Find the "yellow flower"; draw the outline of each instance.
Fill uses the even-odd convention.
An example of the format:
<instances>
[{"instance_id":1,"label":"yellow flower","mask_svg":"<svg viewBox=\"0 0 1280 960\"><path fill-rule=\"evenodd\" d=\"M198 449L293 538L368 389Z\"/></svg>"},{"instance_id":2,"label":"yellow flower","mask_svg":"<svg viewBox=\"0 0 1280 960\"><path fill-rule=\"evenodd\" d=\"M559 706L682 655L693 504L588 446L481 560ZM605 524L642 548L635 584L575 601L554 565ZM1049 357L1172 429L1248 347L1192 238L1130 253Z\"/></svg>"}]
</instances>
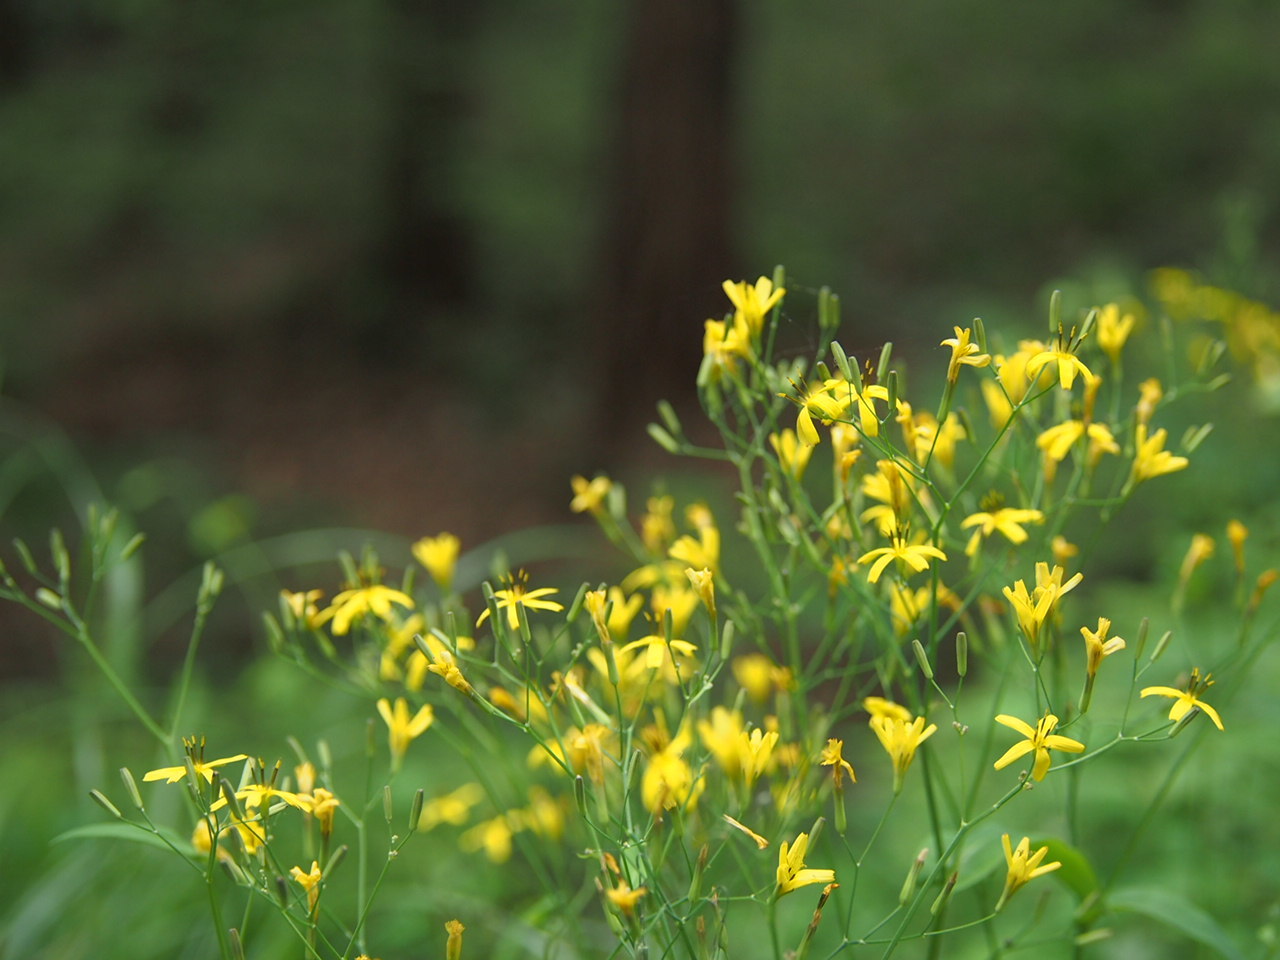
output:
<instances>
[{"instance_id":1,"label":"yellow flower","mask_svg":"<svg viewBox=\"0 0 1280 960\"><path fill-rule=\"evenodd\" d=\"M683 760L682 754L689 744L691 737L687 729L683 729L665 747L655 752L650 759L643 776L641 785L642 799L645 806L654 816L660 818L665 810L678 807L692 810L705 787L704 778L695 775L688 763Z\"/></svg>"},{"instance_id":2,"label":"yellow flower","mask_svg":"<svg viewBox=\"0 0 1280 960\"><path fill-rule=\"evenodd\" d=\"M1034 648L1039 644L1040 630L1051 614L1058 599L1081 582L1084 577L1078 572L1064 584L1062 580L1063 572L1061 566L1054 566L1051 571L1046 563L1039 561L1036 565L1036 587L1029 593L1023 580L1016 581L1013 587L1003 587L1003 593L1012 606L1020 626L1030 645Z\"/></svg>"},{"instance_id":3,"label":"yellow flower","mask_svg":"<svg viewBox=\"0 0 1280 960\"><path fill-rule=\"evenodd\" d=\"M302 624L309 628L316 628L324 622L320 615L316 602L323 596L323 591L318 589L304 592L281 591L281 596L289 610L295 623Z\"/></svg>"},{"instance_id":4,"label":"yellow flower","mask_svg":"<svg viewBox=\"0 0 1280 960\"><path fill-rule=\"evenodd\" d=\"M1181 565L1179 576L1179 582L1184 587L1188 583L1193 572L1205 561L1213 556L1216 544L1213 538L1205 534L1198 533L1193 535L1191 543Z\"/></svg>"},{"instance_id":5,"label":"yellow flower","mask_svg":"<svg viewBox=\"0 0 1280 960\"><path fill-rule=\"evenodd\" d=\"M1078 372L1087 378L1094 376L1087 367L1071 350L1060 333L1056 346L1039 352L1027 361L1026 372L1028 379L1035 379L1041 371L1050 363L1056 363L1059 382L1062 389L1070 391Z\"/></svg>"},{"instance_id":6,"label":"yellow flower","mask_svg":"<svg viewBox=\"0 0 1280 960\"><path fill-rule=\"evenodd\" d=\"M697 571L691 567L686 569L685 573L691 585L713 619L716 615L716 607L714 583L714 578L711 570L707 567Z\"/></svg>"},{"instance_id":7,"label":"yellow flower","mask_svg":"<svg viewBox=\"0 0 1280 960\"><path fill-rule=\"evenodd\" d=\"M463 942L463 934L466 928L458 919L452 919L444 924L447 935L446 954L446 960L460 960Z\"/></svg>"},{"instance_id":8,"label":"yellow flower","mask_svg":"<svg viewBox=\"0 0 1280 960\"><path fill-rule=\"evenodd\" d=\"M1121 315L1119 305L1112 303L1101 308L1097 315L1097 336L1098 344L1114 363L1119 363L1121 352L1134 326L1135 319L1132 314Z\"/></svg>"},{"instance_id":9,"label":"yellow flower","mask_svg":"<svg viewBox=\"0 0 1280 960\"><path fill-rule=\"evenodd\" d=\"M1136 408L1136 417L1140 424L1147 424L1163 396L1163 391L1160 381L1155 378L1150 378L1139 385L1140 398Z\"/></svg>"},{"instance_id":10,"label":"yellow flower","mask_svg":"<svg viewBox=\"0 0 1280 960\"><path fill-rule=\"evenodd\" d=\"M1040 847L1033 855L1030 851L1030 840L1026 837L1022 838L1016 849L1012 847L1009 834L1003 834L1002 841L1008 869L1003 891L996 907L996 912L1002 909L1012 895L1029 881L1061 867L1061 862L1055 861L1044 864L1040 863L1048 853L1048 846Z\"/></svg>"},{"instance_id":11,"label":"yellow flower","mask_svg":"<svg viewBox=\"0 0 1280 960\"><path fill-rule=\"evenodd\" d=\"M290 873L293 879L303 887L307 893L309 912L315 912L320 894L320 885L323 877L318 861L313 861L310 872L304 872L301 867L295 866L291 868Z\"/></svg>"},{"instance_id":12,"label":"yellow flower","mask_svg":"<svg viewBox=\"0 0 1280 960\"><path fill-rule=\"evenodd\" d=\"M641 531L642 539L647 549L656 554L663 553L675 536L675 527L672 517L674 506L674 500L670 495L656 497L652 497L647 500L646 511L641 523Z\"/></svg>"},{"instance_id":13,"label":"yellow flower","mask_svg":"<svg viewBox=\"0 0 1280 960\"><path fill-rule=\"evenodd\" d=\"M980 512L972 514L961 523L962 530L977 526L965 549L966 555L973 556L977 554L983 539L995 532L1003 534L1011 543L1021 544L1029 538L1022 525L1030 523L1040 524L1044 522L1044 516L1041 511L1033 509L1009 508L1002 508L991 512Z\"/></svg>"},{"instance_id":14,"label":"yellow flower","mask_svg":"<svg viewBox=\"0 0 1280 960\"><path fill-rule=\"evenodd\" d=\"M1052 733L1058 722L1057 716L1047 713L1038 722L1035 728L1019 718L1002 714L995 717L996 722L1015 730L1026 738L1007 750L994 764L994 769L1000 770L1033 750L1035 755L1032 776L1035 781L1042 781L1050 766L1051 761L1049 750L1054 749L1066 752L1079 753L1085 749L1084 744L1070 738Z\"/></svg>"},{"instance_id":15,"label":"yellow flower","mask_svg":"<svg viewBox=\"0 0 1280 960\"><path fill-rule=\"evenodd\" d=\"M531 610L537 609L558 612L564 609L562 604L542 598L559 592L557 588L540 588L532 590L527 589L528 575L522 569L518 574L507 578L508 587L494 591L497 609L507 609L507 622L511 630L517 630L519 626L518 606ZM488 618L490 611L486 608L475 623L477 627Z\"/></svg>"},{"instance_id":16,"label":"yellow flower","mask_svg":"<svg viewBox=\"0 0 1280 960\"><path fill-rule=\"evenodd\" d=\"M884 459L877 461L875 473L869 473L864 476L860 486L864 495L881 503L862 512L860 519L864 522L876 521L881 535L890 536L897 527L901 526L909 514L915 498L916 479L903 466L894 460Z\"/></svg>"},{"instance_id":17,"label":"yellow flower","mask_svg":"<svg viewBox=\"0 0 1280 960\"><path fill-rule=\"evenodd\" d=\"M801 887L817 883L829 883L835 880L835 872L830 869L822 869L806 868L805 863L809 840L808 833L801 833L791 845L784 841L779 850L776 896L780 897Z\"/></svg>"},{"instance_id":18,"label":"yellow flower","mask_svg":"<svg viewBox=\"0 0 1280 960\"><path fill-rule=\"evenodd\" d=\"M647 892L647 887L633 889L624 881L619 880L617 888L608 888L605 892L610 903L621 912L628 915L634 912L635 908L639 901Z\"/></svg>"},{"instance_id":19,"label":"yellow flower","mask_svg":"<svg viewBox=\"0 0 1280 960\"><path fill-rule=\"evenodd\" d=\"M1226 531L1228 539L1232 547L1236 570L1238 574L1243 574L1245 565L1244 544L1249 535L1248 528L1237 519L1230 519L1227 524Z\"/></svg>"},{"instance_id":20,"label":"yellow flower","mask_svg":"<svg viewBox=\"0 0 1280 960\"><path fill-rule=\"evenodd\" d=\"M785 429L778 433L769 434L769 441L784 472L792 476L798 481L802 479L812 454L813 445L800 442L795 431L789 429Z\"/></svg>"},{"instance_id":21,"label":"yellow flower","mask_svg":"<svg viewBox=\"0 0 1280 960\"><path fill-rule=\"evenodd\" d=\"M1195 708L1205 713L1219 730L1225 730L1219 715L1215 709L1200 699L1200 695L1213 685L1212 674L1207 674L1201 679L1197 668L1192 670L1186 691L1166 686L1155 686L1147 687L1140 691L1141 699L1151 695L1170 697L1175 700L1168 714L1169 718L1177 724Z\"/></svg>"},{"instance_id":22,"label":"yellow flower","mask_svg":"<svg viewBox=\"0 0 1280 960\"><path fill-rule=\"evenodd\" d=\"M748 734L744 731L738 734L738 750L741 761L743 779L749 789L767 767L780 735L776 730L766 732L759 728L755 728Z\"/></svg>"},{"instance_id":23,"label":"yellow flower","mask_svg":"<svg viewBox=\"0 0 1280 960\"><path fill-rule=\"evenodd\" d=\"M868 582L876 583L887 566L895 559L902 561L915 572L921 572L929 568L929 557L945 561L947 555L937 547L927 544L909 544L901 533L895 533L892 537L890 546L877 548L867 552L858 558L857 563L863 564L874 558L878 558L868 572Z\"/></svg>"},{"instance_id":24,"label":"yellow flower","mask_svg":"<svg viewBox=\"0 0 1280 960\"><path fill-rule=\"evenodd\" d=\"M354 620L371 613L385 621L392 619L392 603L411 609L414 604L412 598L400 591L381 584L375 584L344 591L335 596L330 606L320 613L321 622L332 619L332 633L340 636L348 633Z\"/></svg>"},{"instance_id":25,"label":"yellow flower","mask_svg":"<svg viewBox=\"0 0 1280 960\"><path fill-rule=\"evenodd\" d=\"M892 761L894 769L894 793L900 792L906 774L920 745L937 731L936 724L926 724L925 717L920 717L910 720L886 713L872 716L869 724Z\"/></svg>"},{"instance_id":26,"label":"yellow flower","mask_svg":"<svg viewBox=\"0 0 1280 960\"><path fill-rule=\"evenodd\" d=\"M758 336L763 326L764 316L778 304L786 293L785 288L774 288L771 279L761 275L754 285L742 282L723 281L722 288L734 306L737 315L741 317L752 337Z\"/></svg>"},{"instance_id":27,"label":"yellow flower","mask_svg":"<svg viewBox=\"0 0 1280 960\"><path fill-rule=\"evenodd\" d=\"M412 549L413 555L428 572L441 590L448 591L451 587L460 550L460 539L449 533L442 533L434 537L422 538L413 544Z\"/></svg>"},{"instance_id":28,"label":"yellow flower","mask_svg":"<svg viewBox=\"0 0 1280 960\"><path fill-rule=\"evenodd\" d=\"M600 475L589 481L584 477L579 475L571 478L571 484L574 495L569 508L576 513L587 512L598 514L603 511L605 499L612 487L612 483L607 476Z\"/></svg>"},{"instance_id":29,"label":"yellow flower","mask_svg":"<svg viewBox=\"0 0 1280 960\"><path fill-rule=\"evenodd\" d=\"M795 432L800 444L811 447L817 445L821 440L814 423L815 416L824 424L842 419L845 414L845 405L830 394L829 390L834 386L845 386L845 382L838 380L828 380L810 387L803 384L795 385L800 396L794 397L783 396L793 400L799 407L796 424Z\"/></svg>"},{"instance_id":30,"label":"yellow flower","mask_svg":"<svg viewBox=\"0 0 1280 960\"><path fill-rule=\"evenodd\" d=\"M1154 477L1184 469L1190 464L1186 457L1176 456L1164 449L1167 433L1165 429L1161 428L1148 438L1146 424L1141 423L1136 427L1135 442L1137 448L1133 465L1133 482L1138 483Z\"/></svg>"},{"instance_id":31,"label":"yellow flower","mask_svg":"<svg viewBox=\"0 0 1280 960\"><path fill-rule=\"evenodd\" d=\"M711 364L713 377L718 377L721 371L736 372L739 359L749 357L751 353L750 341L752 334L744 320L736 318L730 324L722 320L709 319L705 320L703 346L705 359Z\"/></svg>"},{"instance_id":32,"label":"yellow flower","mask_svg":"<svg viewBox=\"0 0 1280 960\"><path fill-rule=\"evenodd\" d=\"M971 343L972 329L954 326L955 337L942 340L941 345L951 347L952 352L947 375L948 381L953 384L957 381L961 365L980 367L987 366L991 361L991 356L981 353L978 344Z\"/></svg>"},{"instance_id":33,"label":"yellow flower","mask_svg":"<svg viewBox=\"0 0 1280 960\"><path fill-rule=\"evenodd\" d=\"M424 705L410 718L408 704L404 698L397 698L393 708L388 699L383 698L377 701L377 708L389 729L389 743L393 769L397 769L410 743L428 729L434 721L434 711L430 704Z\"/></svg>"},{"instance_id":34,"label":"yellow flower","mask_svg":"<svg viewBox=\"0 0 1280 960\"><path fill-rule=\"evenodd\" d=\"M847 771L850 781L856 783L856 776L854 770L849 762L842 757L843 740L829 738L826 745L823 749L819 761L820 765L827 765L832 767L833 780L837 789L841 788L843 773Z\"/></svg>"},{"instance_id":35,"label":"yellow flower","mask_svg":"<svg viewBox=\"0 0 1280 960\"><path fill-rule=\"evenodd\" d=\"M439 650L434 650L435 660L428 665L427 669L443 678L450 685L464 694L471 694L472 686L460 670L453 654L442 646Z\"/></svg>"},{"instance_id":36,"label":"yellow flower","mask_svg":"<svg viewBox=\"0 0 1280 960\"><path fill-rule=\"evenodd\" d=\"M466 822L472 808L484 798L484 791L478 784L468 783L447 794L428 800L423 806L418 825L421 830L428 831L443 823L457 826Z\"/></svg>"},{"instance_id":37,"label":"yellow flower","mask_svg":"<svg viewBox=\"0 0 1280 960\"><path fill-rule=\"evenodd\" d=\"M463 833L459 839L460 846L467 851L483 850L490 861L497 864L505 863L512 855L512 840L515 832L509 816L500 815L494 818L482 822Z\"/></svg>"},{"instance_id":38,"label":"yellow flower","mask_svg":"<svg viewBox=\"0 0 1280 960\"><path fill-rule=\"evenodd\" d=\"M214 777L214 770L220 766L248 759L247 755L242 754L221 758L207 762L203 760L205 742L204 737L183 738L183 744L197 776L203 777L207 783L212 784ZM170 784L178 782L187 775L187 765L180 765L156 769L145 773L143 777L144 782L163 780Z\"/></svg>"},{"instance_id":39,"label":"yellow flower","mask_svg":"<svg viewBox=\"0 0 1280 960\"><path fill-rule=\"evenodd\" d=\"M1089 677L1094 677L1102 661L1105 657L1125 648L1126 643L1124 639L1118 637L1106 638L1111 628L1111 620L1099 617L1096 631L1090 631L1086 626L1079 629L1086 643L1087 673Z\"/></svg>"},{"instance_id":40,"label":"yellow flower","mask_svg":"<svg viewBox=\"0 0 1280 960\"><path fill-rule=\"evenodd\" d=\"M741 771L743 755L741 751L740 736L745 736L743 718L740 711L729 709L723 706L714 706L709 719L700 719L696 725L701 742L711 753L725 774L731 778L736 778Z\"/></svg>"}]
</instances>

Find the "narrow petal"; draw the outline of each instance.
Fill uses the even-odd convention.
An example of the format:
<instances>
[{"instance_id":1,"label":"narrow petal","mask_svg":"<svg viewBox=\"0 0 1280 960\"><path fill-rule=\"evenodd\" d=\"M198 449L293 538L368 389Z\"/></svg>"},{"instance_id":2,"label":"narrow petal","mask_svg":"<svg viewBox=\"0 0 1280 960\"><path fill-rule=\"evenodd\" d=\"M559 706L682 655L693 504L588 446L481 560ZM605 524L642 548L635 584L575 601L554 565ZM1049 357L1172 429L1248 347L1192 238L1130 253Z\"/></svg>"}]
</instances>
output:
<instances>
[{"instance_id":1,"label":"narrow petal","mask_svg":"<svg viewBox=\"0 0 1280 960\"><path fill-rule=\"evenodd\" d=\"M995 721L1013 729L1029 739L1034 738L1036 733L1035 729L1024 721L1016 717L1001 714L994 717Z\"/></svg>"},{"instance_id":2,"label":"narrow petal","mask_svg":"<svg viewBox=\"0 0 1280 960\"><path fill-rule=\"evenodd\" d=\"M1033 749L1033 743L1029 740L1024 740L1019 742L1007 750L994 764L994 769L1002 769L1029 752Z\"/></svg>"}]
</instances>

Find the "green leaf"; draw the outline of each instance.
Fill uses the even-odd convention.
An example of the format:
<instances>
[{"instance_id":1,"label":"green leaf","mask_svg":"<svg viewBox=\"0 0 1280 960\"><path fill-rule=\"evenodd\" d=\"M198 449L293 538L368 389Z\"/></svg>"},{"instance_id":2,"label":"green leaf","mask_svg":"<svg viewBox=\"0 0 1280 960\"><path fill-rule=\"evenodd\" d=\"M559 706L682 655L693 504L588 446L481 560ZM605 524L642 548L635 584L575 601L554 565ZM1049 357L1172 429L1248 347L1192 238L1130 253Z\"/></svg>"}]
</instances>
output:
<instances>
[{"instance_id":1,"label":"green leaf","mask_svg":"<svg viewBox=\"0 0 1280 960\"><path fill-rule=\"evenodd\" d=\"M1245 956L1214 919L1186 898L1164 890L1141 888L1127 888L1110 893L1105 900L1112 911L1138 913L1160 922L1213 950L1227 960L1246 960Z\"/></svg>"},{"instance_id":2,"label":"green leaf","mask_svg":"<svg viewBox=\"0 0 1280 960\"><path fill-rule=\"evenodd\" d=\"M58 843L71 840L90 839L117 839L137 842L166 850L171 850L171 845L183 851L189 846L188 842L169 831L162 830L159 834L131 823L111 823L94 824L71 829L53 838L51 842Z\"/></svg>"},{"instance_id":3,"label":"green leaf","mask_svg":"<svg viewBox=\"0 0 1280 960\"><path fill-rule=\"evenodd\" d=\"M1088 860L1080 850L1056 838L1033 838L1030 845L1033 852L1044 846L1048 846L1048 851L1041 863L1057 861L1062 863L1061 867L1051 875L1063 883L1082 901L1097 892L1098 888L1097 876Z\"/></svg>"}]
</instances>

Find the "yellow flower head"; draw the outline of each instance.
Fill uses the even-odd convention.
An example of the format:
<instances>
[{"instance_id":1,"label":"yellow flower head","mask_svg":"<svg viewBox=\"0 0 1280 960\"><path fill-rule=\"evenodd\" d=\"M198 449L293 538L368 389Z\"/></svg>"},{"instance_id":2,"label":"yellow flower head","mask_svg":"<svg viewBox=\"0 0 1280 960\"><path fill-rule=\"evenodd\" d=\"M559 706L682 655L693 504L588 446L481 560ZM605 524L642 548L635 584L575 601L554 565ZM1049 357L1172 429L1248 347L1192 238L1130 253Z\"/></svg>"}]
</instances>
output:
<instances>
[{"instance_id":1,"label":"yellow flower head","mask_svg":"<svg viewBox=\"0 0 1280 960\"><path fill-rule=\"evenodd\" d=\"M1138 483L1154 477L1184 469L1190 464L1186 457L1176 456L1164 449L1168 431L1162 428L1148 437L1146 423L1138 423L1135 434L1136 452L1133 467L1133 482Z\"/></svg>"},{"instance_id":2,"label":"yellow flower head","mask_svg":"<svg viewBox=\"0 0 1280 960\"><path fill-rule=\"evenodd\" d=\"M863 706L868 712L873 720L878 717L886 717L907 722L912 721L912 714L907 708L885 698L873 696L869 696L863 699Z\"/></svg>"},{"instance_id":3,"label":"yellow flower head","mask_svg":"<svg viewBox=\"0 0 1280 960\"><path fill-rule=\"evenodd\" d=\"M1002 508L991 512L980 512L970 515L961 524L962 529L976 527L965 549L966 555L973 556L977 554L983 539L996 532L1000 533L1013 544L1022 544L1029 538L1023 524L1043 524L1044 516L1041 511L1033 509L1011 508Z\"/></svg>"},{"instance_id":4,"label":"yellow flower head","mask_svg":"<svg viewBox=\"0 0 1280 960\"><path fill-rule=\"evenodd\" d=\"M760 653L750 653L733 659L732 668L735 679L751 699L758 704L764 704L775 690L786 690L792 687L792 677L789 668L780 667L767 656Z\"/></svg>"},{"instance_id":5,"label":"yellow flower head","mask_svg":"<svg viewBox=\"0 0 1280 960\"><path fill-rule=\"evenodd\" d=\"M1052 613L1059 598L1071 590L1084 578L1079 572L1063 584L1062 579L1064 572L1061 567L1055 565L1051 570L1045 562L1038 562L1036 566L1036 586L1029 593L1023 580L1019 580L1011 587L1004 587L1003 592L1013 608L1021 628L1029 644L1034 648L1038 646L1041 629Z\"/></svg>"},{"instance_id":6,"label":"yellow flower head","mask_svg":"<svg viewBox=\"0 0 1280 960\"><path fill-rule=\"evenodd\" d=\"M1011 844L1009 834L1003 834L1002 840L1007 866L1007 874L1003 892L996 908L997 913L1014 893L1029 881L1061 867L1061 862L1041 863L1049 851L1047 846L1041 847L1033 854L1030 850L1030 840L1026 837L1022 838L1015 850Z\"/></svg>"},{"instance_id":7,"label":"yellow flower head","mask_svg":"<svg viewBox=\"0 0 1280 960\"><path fill-rule=\"evenodd\" d=\"M754 285L744 282L723 281L722 287L735 308L735 316L741 318L753 338L758 336L762 329L765 315L781 301L786 292L784 288L774 288L772 279L761 275Z\"/></svg>"},{"instance_id":8,"label":"yellow flower head","mask_svg":"<svg viewBox=\"0 0 1280 960\"><path fill-rule=\"evenodd\" d=\"M646 886L633 889L624 881L619 880L617 887L606 888L605 893L611 905L624 914L631 915L638 903L647 892Z\"/></svg>"},{"instance_id":9,"label":"yellow flower head","mask_svg":"<svg viewBox=\"0 0 1280 960\"><path fill-rule=\"evenodd\" d=\"M717 378L724 372L732 373L736 372L739 360L751 356L751 332L745 321L738 317L727 323L722 320L709 319L705 320L703 345L705 361L711 365L712 377Z\"/></svg>"},{"instance_id":10,"label":"yellow flower head","mask_svg":"<svg viewBox=\"0 0 1280 960\"><path fill-rule=\"evenodd\" d=\"M1243 574L1245 566L1244 546L1249 534L1248 528L1237 519L1230 519L1227 524L1226 530L1227 536L1232 548L1236 570L1238 574Z\"/></svg>"},{"instance_id":11,"label":"yellow flower head","mask_svg":"<svg viewBox=\"0 0 1280 960\"><path fill-rule=\"evenodd\" d=\"M390 621L392 617L392 603L412 610L414 604L412 598L400 591L378 583L367 586L346 590L335 596L330 606L319 614L320 622L332 620L332 633L338 636L347 634L355 620L364 618L369 613L384 621Z\"/></svg>"},{"instance_id":12,"label":"yellow flower head","mask_svg":"<svg viewBox=\"0 0 1280 960\"><path fill-rule=\"evenodd\" d=\"M303 871L301 867L295 866L291 868L290 873L291 877L304 888L307 894L309 911L315 913L320 893L320 885L323 878L321 869L317 861L313 861L309 872Z\"/></svg>"},{"instance_id":13,"label":"yellow flower head","mask_svg":"<svg viewBox=\"0 0 1280 960\"><path fill-rule=\"evenodd\" d=\"M197 776L205 779L206 783L212 784L216 767L248 759L247 755L240 754L204 762L205 739L201 737L183 738L183 745ZM186 777L188 767L184 765L155 769L144 774L143 778L144 782L162 780L171 784L179 781Z\"/></svg>"},{"instance_id":14,"label":"yellow flower head","mask_svg":"<svg viewBox=\"0 0 1280 960\"><path fill-rule=\"evenodd\" d=\"M1032 777L1035 781L1042 781L1052 763L1048 750L1053 749L1080 754L1085 748L1084 744L1070 738L1052 733L1059 721L1055 715L1047 714L1039 720L1035 728L1019 718L1002 714L995 717L996 722L1015 730L1026 738L1007 750L994 764L995 769L1000 770L1028 753L1035 753Z\"/></svg>"},{"instance_id":15,"label":"yellow flower head","mask_svg":"<svg viewBox=\"0 0 1280 960\"><path fill-rule=\"evenodd\" d=\"M938 548L929 544L910 544L901 533L894 532L889 546L877 548L867 552L858 558L857 563L862 564L875 559L867 575L869 583L876 583L888 565L895 560L900 560L914 572L922 572L928 569L930 558L946 561L946 554Z\"/></svg>"},{"instance_id":16,"label":"yellow flower head","mask_svg":"<svg viewBox=\"0 0 1280 960\"><path fill-rule=\"evenodd\" d=\"M1135 324L1135 317L1131 314L1121 315L1120 307L1113 302L1099 309L1097 316L1097 342L1114 364L1119 364L1121 352Z\"/></svg>"},{"instance_id":17,"label":"yellow flower head","mask_svg":"<svg viewBox=\"0 0 1280 960\"><path fill-rule=\"evenodd\" d=\"M477 783L467 783L449 793L429 800L424 803L418 826L422 831L428 831L443 823L447 823L456 826L464 824L470 816L471 809L483 800L485 795L484 790Z\"/></svg>"},{"instance_id":18,"label":"yellow flower head","mask_svg":"<svg viewBox=\"0 0 1280 960\"><path fill-rule=\"evenodd\" d=\"M817 883L832 883L836 877L832 869L821 869L807 868L805 864L809 840L808 833L800 833L793 844L782 843L779 851L776 896L780 897L801 887Z\"/></svg>"},{"instance_id":19,"label":"yellow flower head","mask_svg":"<svg viewBox=\"0 0 1280 960\"><path fill-rule=\"evenodd\" d=\"M546 610L557 612L564 610L563 604L543 598L559 592L557 588L541 588L528 590L528 574L522 569L517 575L505 577L506 588L493 591L498 610L506 609L508 626L513 631L519 629L519 617L518 608L523 607L528 610ZM477 627L488 618L489 611L486 607L476 622Z\"/></svg>"},{"instance_id":20,"label":"yellow flower head","mask_svg":"<svg viewBox=\"0 0 1280 960\"><path fill-rule=\"evenodd\" d=\"M452 919L444 924L447 935L446 952L446 960L460 960L461 956L465 927L458 919Z\"/></svg>"},{"instance_id":21,"label":"yellow flower head","mask_svg":"<svg viewBox=\"0 0 1280 960\"><path fill-rule=\"evenodd\" d=\"M981 353L978 344L971 342L972 329L954 326L955 337L942 340L941 346L950 346L952 351L947 374L948 382L954 384L958 378L961 365L977 367L987 366L992 360L988 354Z\"/></svg>"},{"instance_id":22,"label":"yellow flower head","mask_svg":"<svg viewBox=\"0 0 1280 960\"><path fill-rule=\"evenodd\" d=\"M1199 698L1214 682L1210 673L1201 678L1197 668L1192 670L1186 690L1181 690L1165 686L1153 686L1144 688L1140 693L1141 699L1154 694L1175 699L1167 716L1177 724L1195 708L1208 716L1215 726L1220 730L1224 730L1223 722L1215 709Z\"/></svg>"},{"instance_id":23,"label":"yellow flower head","mask_svg":"<svg viewBox=\"0 0 1280 960\"><path fill-rule=\"evenodd\" d=\"M1094 376L1086 365L1074 353L1075 346L1060 332L1054 347L1048 348L1031 357L1026 363L1026 375L1029 380L1034 380L1050 363L1055 363L1061 388L1068 391L1072 388L1077 372L1087 378Z\"/></svg>"},{"instance_id":24,"label":"yellow flower head","mask_svg":"<svg viewBox=\"0 0 1280 960\"><path fill-rule=\"evenodd\" d=\"M596 516L603 512L605 500L612 487L612 482L606 475L600 475L589 481L585 477L578 475L571 478L571 485L574 495L570 508L574 513L589 512Z\"/></svg>"},{"instance_id":25,"label":"yellow flower head","mask_svg":"<svg viewBox=\"0 0 1280 960\"><path fill-rule=\"evenodd\" d=\"M304 592L281 591L281 596L291 615L294 623L304 625L309 628L316 628L324 622L320 615L317 604L318 600L323 597L323 591L318 589Z\"/></svg>"},{"instance_id":26,"label":"yellow flower head","mask_svg":"<svg viewBox=\"0 0 1280 960\"><path fill-rule=\"evenodd\" d=\"M841 787L843 775L846 771L851 782L856 782L856 776L851 764L842 757L843 740L829 738L826 745L823 749L819 761L820 765L827 765L832 767L833 781L838 791Z\"/></svg>"},{"instance_id":27,"label":"yellow flower head","mask_svg":"<svg viewBox=\"0 0 1280 960\"><path fill-rule=\"evenodd\" d=\"M787 428L778 433L769 434L769 441L784 472L793 477L798 481L802 479L812 454L813 445L800 442L795 431Z\"/></svg>"},{"instance_id":28,"label":"yellow flower head","mask_svg":"<svg viewBox=\"0 0 1280 960\"><path fill-rule=\"evenodd\" d=\"M926 724L925 718L920 716L911 721L887 712L872 716L870 725L892 762L894 770L894 793L900 792L907 772L920 745L937 731L936 724Z\"/></svg>"},{"instance_id":29,"label":"yellow flower head","mask_svg":"<svg viewBox=\"0 0 1280 960\"><path fill-rule=\"evenodd\" d=\"M434 537L422 538L412 545L412 554L426 570L442 591L448 591L452 584L460 551L460 539L449 533L442 533Z\"/></svg>"},{"instance_id":30,"label":"yellow flower head","mask_svg":"<svg viewBox=\"0 0 1280 960\"><path fill-rule=\"evenodd\" d=\"M1086 643L1087 673L1089 677L1095 676L1102 661L1105 657L1125 648L1126 644L1125 640L1119 637L1106 638L1111 628L1111 619L1099 617L1096 631L1090 631L1086 626L1079 629Z\"/></svg>"},{"instance_id":31,"label":"yellow flower head","mask_svg":"<svg viewBox=\"0 0 1280 960\"><path fill-rule=\"evenodd\" d=\"M389 733L389 743L393 767L398 769L399 765L411 742L427 730L434 722L434 711L430 704L424 705L411 717L407 702L404 698L397 698L393 707L387 698L383 698L377 701L377 709L387 725Z\"/></svg>"}]
</instances>

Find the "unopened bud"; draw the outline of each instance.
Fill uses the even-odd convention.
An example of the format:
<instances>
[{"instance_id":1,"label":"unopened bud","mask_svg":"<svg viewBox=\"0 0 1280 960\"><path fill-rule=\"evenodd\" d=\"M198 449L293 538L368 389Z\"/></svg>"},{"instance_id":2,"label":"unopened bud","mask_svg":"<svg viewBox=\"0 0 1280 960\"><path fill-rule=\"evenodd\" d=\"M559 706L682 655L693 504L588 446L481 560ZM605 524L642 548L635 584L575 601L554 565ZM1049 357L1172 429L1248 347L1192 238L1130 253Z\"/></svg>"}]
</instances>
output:
<instances>
[{"instance_id":1,"label":"unopened bud","mask_svg":"<svg viewBox=\"0 0 1280 960\"><path fill-rule=\"evenodd\" d=\"M913 862L910 868L899 895L899 905L904 906L911 900L914 895L919 875L928 857L929 849L924 847Z\"/></svg>"},{"instance_id":2,"label":"unopened bud","mask_svg":"<svg viewBox=\"0 0 1280 960\"><path fill-rule=\"evenodd\" d=\"M119 810L104 794L94 789L89 791L90 797L100 806L116 819L124 819L122 814Z\"/></svg>"},{"instance_id":3,"label":"unopened bud","mask_svg":"<svg viewBox=\"0 0 1280 960\"><path fill-rule=\"evenodd\" d=\"M912 644L916 659L920 666L922 671L927 679L932 680L934 676L933 670L929 661L928 656L919 638L913 640Z\"/></svg>"}]
</instances>

